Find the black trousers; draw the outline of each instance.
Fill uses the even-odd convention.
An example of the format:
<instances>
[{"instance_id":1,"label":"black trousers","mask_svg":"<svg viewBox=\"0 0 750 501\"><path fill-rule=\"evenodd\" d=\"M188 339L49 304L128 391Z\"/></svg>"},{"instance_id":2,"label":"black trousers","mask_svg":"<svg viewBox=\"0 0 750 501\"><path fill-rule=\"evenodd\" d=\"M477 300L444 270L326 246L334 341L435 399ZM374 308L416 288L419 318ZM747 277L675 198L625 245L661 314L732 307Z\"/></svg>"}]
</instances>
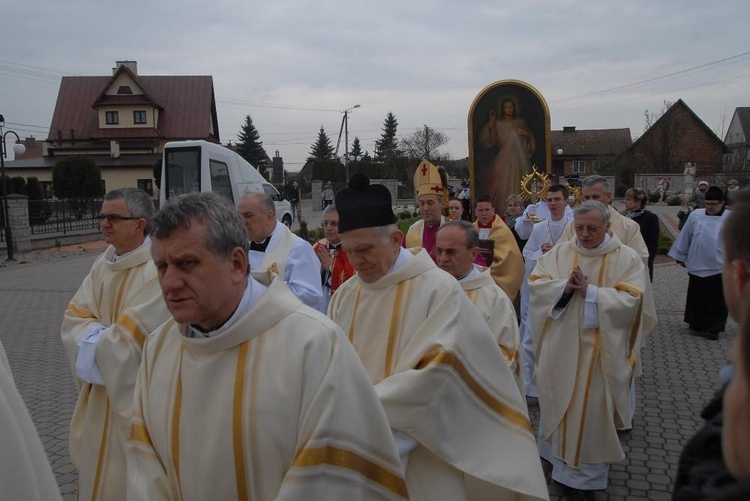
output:
<instances>
[{"instance_id":1,"label":"black trousers","mask_svg":"<svg viewBox=\"0 0 750 501\"><path fill-rule=\"evenodd\" d=\"M702 278L689 273L689 280L684 320L689 325L691 329L700 332L724 332L728 313L724 298L722 284L722 275L719 274Z\"/></svg>"}]
</instances>

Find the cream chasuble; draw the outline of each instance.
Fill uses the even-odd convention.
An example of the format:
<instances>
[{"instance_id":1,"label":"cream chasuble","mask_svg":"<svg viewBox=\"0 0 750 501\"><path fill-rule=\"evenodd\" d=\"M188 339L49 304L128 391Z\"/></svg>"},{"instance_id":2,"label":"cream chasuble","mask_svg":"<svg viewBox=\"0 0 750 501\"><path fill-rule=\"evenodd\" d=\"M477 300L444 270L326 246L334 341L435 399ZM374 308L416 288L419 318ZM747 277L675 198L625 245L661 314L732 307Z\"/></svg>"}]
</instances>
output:
<instances>
[{"instance_id":1,"label":"cream chasuble","mask_svg":"<svg viewBox=\"0 0 750 501\"><path fill-rule=\"evenodd\" d=\"M505 292L512 301L518 295L524 275L524 264L522 256L515 239L511 231L499 216L495 215L488 238L494 242L493 253L493 258L490 268L491 275L494 280ZM474 227L479 231L478 223L474 221Z\"/></svg>"},{"instance_id":2,"label":"cream chasuble","mask_svg":"<svg viewBox=\"0 0 750 501\"><path fill-rule=\"evenodd\" d=\"M378 394L392 428L406 433L420 444L404 458L407 483L411 500L458 501L474 499L548 499L548 493L526 409L511 372L493 335L454 278L437 267L425 251L421 250L396 270L367 285L356 275L342 285L332 299L328 314L341 326L357 351Z\"/></svg>"},{"instance_id":3,"label":"cream chasuble","mask_svg":"<svg viewBox=\"0 0 750 501\"><path fill-rule=\"evenodd\" d=\"M655 307L643 261L633 249L622 244L616 236L599 249L591 250L578 247L576 240L558 244L540 258L529 279L531 332L533 336L537 362L535 376L538 391L543 437L551 443L553 454L575 468L581 463L607 463L621 460L624 456L615 428L631 426L630 390L634 369L640 362L641 338L656 325ZM597 295L598 327L586 329L583 325L584 298L578 293L574 293L562 315L553 320L549 314L560 298L569 277L575 266L579 266L591 285L598 287Z\"/></svg>"},{"instance_id":4,"label":"cream chasuble","mask_svg":"<svg viewBox=\"0 0 750 501\"><path fill-rule=\"evenodd\" d=\"M137 381L134 417L128 461L128 499L133 500L345 500L399 500L408 497L391 431L379 402L356 355L335 324L318 312L304 305L277 277L253 307L223 332L208 338L186 338L188 326L169 321L153 333L144 349L144 359ZM270 274L255 272L252 276L268 285Z\"/></svg>"},{"instance_id":5,"label":"cream chasuble","mask_svg":"<svg viewBox=\"0 0 750 501\"><path fill-rule=\"evenodd\" d=\"M471 301L477 308L488 325L509 365L520 391L521 395L525 395L523 376L521 372L519 357L520 340L517 319L514 307L507 295L497 285L492 278L488 268L475 266L482 273L474 278L467 278L458 282Z\"/></svg>"},{"instance_id":6,"label":"cream chasuble","mask_svg":"<svg viewBox=\"0 0 750 501\"><path fill-rule=\"evenodd\" d=\"M95 385L75 379L79 394L71 422L70 439L70 452L72 461L79 471L78 500L123 499L125 490L125 451L132 418L133 389L141 358L141 350L147 336L170 317L162 297L156 270L150 255L150 244L145 244L128 255L112 263L115 250L112 245L97 259L67 308L62 322L61 337L75 376L79 342L94 325L102 323L106 328L96 348L96 362L106 385Z\"/></svg>"},{"instance_id":7,"label":"cream chasuble","mask_svg":"<svg viewBox=\"0 0 750 501\"><path fill-rule=\"evenodd\" d=\"M16 387L3 346L0 343L0 424L0 485L0 498L11 500L36 501L61 500L60 491L34 424Z\"/></svg>"}]
</instances>

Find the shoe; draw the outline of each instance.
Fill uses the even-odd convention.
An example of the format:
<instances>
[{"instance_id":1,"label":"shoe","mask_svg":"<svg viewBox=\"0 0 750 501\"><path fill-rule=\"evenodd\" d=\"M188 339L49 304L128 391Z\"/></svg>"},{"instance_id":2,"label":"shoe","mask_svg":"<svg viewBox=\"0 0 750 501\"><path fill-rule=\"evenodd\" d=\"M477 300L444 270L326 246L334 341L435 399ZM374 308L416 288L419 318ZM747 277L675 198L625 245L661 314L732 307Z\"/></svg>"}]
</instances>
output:
<instances>
[{"instance_id":1,"label":"shoe","mask_svg":"<svg viewBox=\"0 0 750 501\"><path fill-rule=\"evenodd\" d=\"M566 499L573 501L594 501L594 495L593 491L569 488L567 494Z\"/></svg>"}]
</instances>

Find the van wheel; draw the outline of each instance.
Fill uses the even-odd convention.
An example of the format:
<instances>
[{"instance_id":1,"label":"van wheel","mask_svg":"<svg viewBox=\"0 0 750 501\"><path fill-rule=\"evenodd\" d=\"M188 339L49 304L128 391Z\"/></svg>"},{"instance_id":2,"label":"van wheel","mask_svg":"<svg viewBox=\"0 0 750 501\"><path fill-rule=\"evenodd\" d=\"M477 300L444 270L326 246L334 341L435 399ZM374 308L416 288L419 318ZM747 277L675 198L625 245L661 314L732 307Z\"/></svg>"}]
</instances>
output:
<instances>
[{"instance_id":1,"label":"van wheel","mask_svg":"<svg viewBox=\"0 0 750 501\"><path fill-rule=\"evenodd\" d=\"M292 222L291 217L288 215L284 215L282 219L282 223L289 228L291 228Z\"/></svg>"}]
</instances>

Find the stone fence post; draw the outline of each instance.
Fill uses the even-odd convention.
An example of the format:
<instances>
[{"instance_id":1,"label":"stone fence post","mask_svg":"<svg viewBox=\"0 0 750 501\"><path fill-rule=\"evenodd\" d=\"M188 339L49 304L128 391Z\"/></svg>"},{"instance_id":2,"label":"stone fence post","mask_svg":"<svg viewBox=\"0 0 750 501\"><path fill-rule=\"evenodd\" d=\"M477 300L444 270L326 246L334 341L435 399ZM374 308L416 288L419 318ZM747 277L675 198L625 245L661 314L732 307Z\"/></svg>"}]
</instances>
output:
<instances>
[{"instance_id":1,"label":"stone fence post","mask_svg":"<svg viewBox=\"0 0 750 501\"><path fill-rule=\"evenodd\" d=\"M30 238L31 230L29 221L28 200L28 196L17 194L9 194L7 198L8 207L9 223L11 228L14 251L25 252L32 249Z\"/></svg>"}]
</instances>

